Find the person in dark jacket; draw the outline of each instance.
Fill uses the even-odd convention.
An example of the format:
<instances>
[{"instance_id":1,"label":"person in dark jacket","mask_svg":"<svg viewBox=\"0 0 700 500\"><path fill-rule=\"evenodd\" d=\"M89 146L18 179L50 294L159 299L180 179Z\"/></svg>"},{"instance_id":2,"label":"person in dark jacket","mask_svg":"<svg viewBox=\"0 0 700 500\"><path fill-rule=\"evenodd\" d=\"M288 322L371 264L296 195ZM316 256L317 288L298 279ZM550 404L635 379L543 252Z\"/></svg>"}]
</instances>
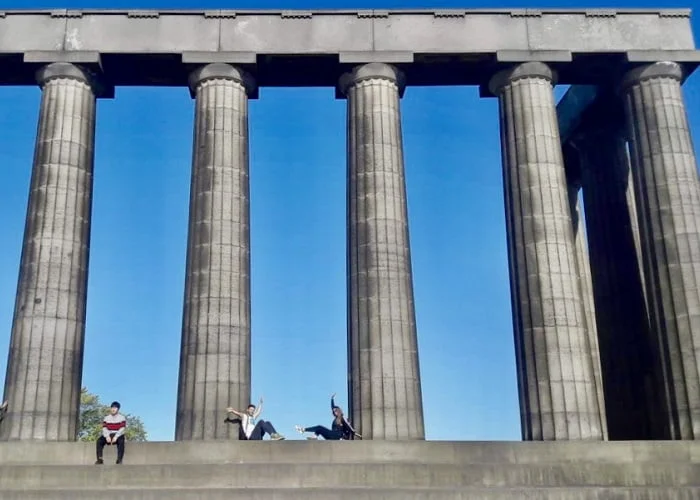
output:
<instances>
[{"instance_id":1,"label":"person in dark jacket","mask_svg":"<svg viewBox=\"0 0 700 500\"><path fill-rule=\"evenodd\" d=\"M1 405L0 403L0 422L2 422L3 421L8 409L8 401L4 401Z\"/></svg>"},{"instance_id":2,"label":"person in dark jacket","mask_svg":"<svg viewBox=\"0 0 700 500\"><path fill-rule=\"evenodd\" d=\"M331 408L334 418L332 424L331 429L320 425L309 427L295 426L296 430L302 434L308 432L315 435L306 439L317 439L319 435L326 440L354 440L355 437L362 438L361 434L358 434L344 415L342 409L336 405L334 400L335 394L331 395Z\"/></svg>"}]
</instances>

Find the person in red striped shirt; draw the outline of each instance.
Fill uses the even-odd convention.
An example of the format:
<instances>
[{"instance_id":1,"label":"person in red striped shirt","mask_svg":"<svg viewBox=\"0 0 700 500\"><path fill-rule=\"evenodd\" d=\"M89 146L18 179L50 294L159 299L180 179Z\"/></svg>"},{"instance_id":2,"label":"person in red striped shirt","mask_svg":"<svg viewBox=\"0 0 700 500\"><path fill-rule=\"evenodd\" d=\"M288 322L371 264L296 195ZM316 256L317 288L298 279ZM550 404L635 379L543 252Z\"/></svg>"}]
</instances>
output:
<instances>
[{"instance_id":1,"label":"person in red striped shirt","mask_svg":"<svg viewBox=\"0 0 700 500\"><path fill-rule=\"evenodd\" d=\"M120 403L116 401L110 405L110 413L103 418L103 425L102 434L97 441L96 449L97 457L96 464L103 464L103 450L105 445L117 445L117 457L116 464L121 464L123 460L125 449L126 418L120 412Z\"/></svg>"}]
</instances>

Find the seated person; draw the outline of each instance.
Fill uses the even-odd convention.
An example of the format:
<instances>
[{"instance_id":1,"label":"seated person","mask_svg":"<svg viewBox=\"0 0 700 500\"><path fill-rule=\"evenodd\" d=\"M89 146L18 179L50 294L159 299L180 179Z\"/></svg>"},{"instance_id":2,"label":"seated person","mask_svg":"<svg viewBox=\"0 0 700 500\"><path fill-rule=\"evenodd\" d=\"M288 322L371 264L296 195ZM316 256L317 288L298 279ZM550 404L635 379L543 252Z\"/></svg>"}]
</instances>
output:
<instances>
[{"instance_id":1,"label":"seated person","mask_svg":"<svg viewBox=\"0 0 700 500\"><path fill-rule=\"evenodd\" d=\"M362 438L351 425L349 421L344 417L342 409L334 404L335 393L331 397L331 408L334 418L332 424L331 429L320 425L309 427L295 426L296 430L302 434L306 432L314 433L314 437L309 437L306 439L316 439L320 436L327 440L352 440L356 437Z\"/></svg>"},{"instance_id":2,"label":"seated person","mask_svg":"<svg viewBox=\"0 0 700 500\"><path fill-rule=\"evenodd\" d=\"M110 413L103 418L103 425L102 434L97 441L96 448L97 459L95 463L99 465L103 464L103 450L105 445L117 445L117 457L116 464L121 464L123 460L125 449L126 418L120 412L120 402L114 401L110 407Z\"/></svg>"},{"instance_id":3,"label":"seated person","mask_svg":"<svg viewBox=\"0 0 700 500\"><path fill-rule=\"evenodd\" d=\"M241 419L241 429L243 434L247 440L262 440L266 432L269 435L271 440L283 440L286 438L278 433L270 422L262 419L256 422L262 411L263 400L261 397L257 408L254 404L249 404L245 412L238 411L231 407L227 408L227 412L235 415ZM227 418L226 421L230 422L231 420Z\"/></svg>"}]
</instances>

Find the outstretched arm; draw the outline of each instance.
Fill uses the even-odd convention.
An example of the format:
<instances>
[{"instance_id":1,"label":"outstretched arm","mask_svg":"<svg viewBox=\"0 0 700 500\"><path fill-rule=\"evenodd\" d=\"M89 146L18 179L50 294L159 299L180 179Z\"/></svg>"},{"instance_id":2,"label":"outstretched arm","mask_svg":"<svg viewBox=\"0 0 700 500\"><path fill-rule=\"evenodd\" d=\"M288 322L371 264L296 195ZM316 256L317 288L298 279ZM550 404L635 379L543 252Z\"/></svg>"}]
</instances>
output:
<instances>
[{"instance_id":1,"label":"outstretched arm","mask_svg":"<svg viewBox=\"0 0 700 500\"><path fill-rule=\"evenodd\" d=\"M243 414L243 413L238 411L231 407L230 407L225 410L229 413L231 413L235 415L240 418L242 418Z\"/></svg>"},{"instance_id":2,"label":"outstretched arm","mask_svg":"<svg viewBox=\"0 0 700 500\"><path fill-rule=\"evenodd\" d=\"M351 433L355 436L362 438L362 436L355 430L346 417L343 417L343 422L344 424Z\"/></svg>"},{"instance_id":3,"label":"outstretched arm","mask_svg":"<svg viewBox=\"0 0 700 500\"><path fill-rule=\"evenodd\" d=\"M330 406L331 404L331 410L333 410L336 406L334 400L336 393L333 393L331 396L331 401Z\"/></svg>"}]
</instances>

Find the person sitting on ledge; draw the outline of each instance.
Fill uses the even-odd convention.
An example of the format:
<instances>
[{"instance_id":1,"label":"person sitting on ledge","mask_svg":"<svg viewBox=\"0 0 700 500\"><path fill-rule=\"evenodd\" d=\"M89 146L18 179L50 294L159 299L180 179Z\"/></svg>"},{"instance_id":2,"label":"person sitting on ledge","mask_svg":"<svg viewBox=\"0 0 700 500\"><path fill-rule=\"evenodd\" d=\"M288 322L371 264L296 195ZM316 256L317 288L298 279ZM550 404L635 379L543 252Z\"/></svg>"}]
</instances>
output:
<instances>
[{"instance_id":1,"label":"person sitting on ledge","mask_svg":"<svg viewBox=\"0 0 700 500\"><path fill-rule=\"evenodd\" d=\"M262 440L266 432L269 435L271 440L283 440L286 438L277 432L271 422L263 420L256 421L262 412L263 399L261 396L258 407L250 403L244 412L238 411L231 407L227 408L227 412L235 415L240 419L242 432L246 440ZM227 416L226 422L236 422Z\"/></svg>"},{"instance_id":2,"label":"person sitting on ledge","mask_svg":"<svg viewBox=\"0 0 700 500\"><path fill-rule=\"evenodd\" d=\"M117 445L117 457L116 464L121 464L123 460L125 449L126 418L120 412L120 403L114 400L110 407L110 413L103 418L103 425L102 434L97 441L96 447L97 459L95 463L99 465L103 464L103 450L105 445Z\"/></svg>"},{"instance_id":3,"label":"person sitting on ledge","mask_svg":"<svg viewBox=\"0 0 700 500\"><path fill-rule=\"evenodd\" d=\"M311 437L307 437L307 439L316 439L320 436L327 440L354 440L355 437L362 438L360 434L356 432L348 420L344 416L342 409L334 403L335 393L331 397L331 408L334 419L332 423L331 429L320 425L309 427L295 426L296 430L302 434L309 432L315 435Z\"/></svg>"}]
</instances>

